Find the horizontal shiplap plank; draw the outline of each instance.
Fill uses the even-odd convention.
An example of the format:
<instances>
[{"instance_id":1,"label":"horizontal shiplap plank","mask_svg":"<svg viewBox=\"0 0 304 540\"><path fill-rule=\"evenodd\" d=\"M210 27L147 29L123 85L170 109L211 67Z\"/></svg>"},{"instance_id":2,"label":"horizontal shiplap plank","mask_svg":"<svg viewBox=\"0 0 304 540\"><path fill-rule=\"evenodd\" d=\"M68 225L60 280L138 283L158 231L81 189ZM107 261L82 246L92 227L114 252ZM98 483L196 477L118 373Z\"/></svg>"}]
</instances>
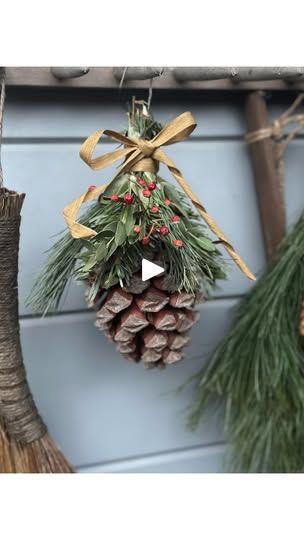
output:
<instances>
[{"instance_id":1,"label":"horizontal shiplap plank","mask_svg":"<svg viewBox=\"0 0 304 540\"><path fill-rule=\"evenodd\" d=\"M102 463L87 467L80 468L77 472L84 473L219 473L224 472L223 464L224 462L225 444L218 444L205 447L184 450L136 458L123 461Z\"/></svg>"},{"instance_id":2,"label":"horizontal shiplap plank","mask_svg":"<svg viewBox=\"0 0 304 540\"><path fill-rule=\"evenodd\" d=\"M65 315L40 319L26 319L22 321L22 340L25 360L32 389L38 405L51 433L74 465L78 466L123 459L214 443L223 439L221 417L210 410L197 432L190 432L185 425L185 411L191 400L192 388L189 384L182 393L176 394L177 388L191 377L201 366L208 352L228 329L230 321L230 311L234 301L211 301L203 306L201 320L193 331L193 343L188 349L185 360L163 371L147 371L140 365L130 364L117 353L111 343L93 326L94 314Z\"/></svg>"},{"instance_id":3,"label":"horizontal shiplap plank","mask_svg":"<svg viewBox=\"0 0 304 540\"><path fill-rule=\"evenodd\" d=\"M30 313L23 304L29 292L35 275L37 275L45 259L44 253L54 242L54 236L65 227L62 212L63 207L86 189L88 185L103 183L114 175L115 167L98 172L91 171L78 157L79 146L75 144L47 145L5 145L4 150L4 167L7 186L20 190L24 190L27 194L23 209L20 263L20 299L21 313ZM207 209L254 272L259 272L264 264L261 232L251 171L245 147L239 142L198 142L194 143L184 143L169 149L168 153L183 171L184 175ZM225 295L233 295L243 293L251 284L234 265L225 253L230 273L230 279L220 284L220 289L214 294ZM62 307L66 311L86 308L82 297L82 287L72 286ZM162 167L161 174L170 179L169 173ZM108 144L107 151L115 147Z\"/></svg>"},{"instance_id":4,"label":"horizontal shiplap plank","mask_svg":"<svg viewBox=\"0 0 304 540\"><path fill-rule=\"evenodd\" d=\"M81 96L71 93L63 95L55 92L47 93L39 91L23 92L21 100L18 93L8 94L4 130L4 138L67 138L76 137L85 138L92 132L102 128L112 129L119 131L126 128L127 97L122 100L117 99L109 94L98 94L82 92ZM203 92L188 94L184 99L180 92L166 96L154 91L153 104L154 117L160 122L165 124L178 115L188 110L192 112L198 124L193 136L220 137L234 136L242 137L246 131L246 125L244 111L244 95L225 94L224 99L219 96L206 96ZM293 98L279 104L272 104L271 99L268 103L269 117L271 121L277 119L286 109L290 105ZM304 107L300 107L299 112L303 112Z\"/></svg>"},{"instance_id":5,"label":"horizontal shiplap plank","mask_svg":"<svg viewBox=\"0 0 304 540\"><path fill-rule=\"evenodd\" d=\"M68 137L77 137L86 138L90 133L102 128L120 131L126 128L127 122L125 100L120 104L114 98L104 96L102 98L91 95L80 98L70 95L59 99L54 93L45 97L39 96L23 95L22 100L8 97L4 133L4 138ZM194 114L198 125L195 131L195 136L222 136L243 134L245 128L242 111L235 99L231 96L229 102L206 102L193 96L190 102L182 99L163 98L159 97L154 98L153 110L154 118L163 124L167 123L176 116L188 110Z\"/></svg>"}]
</instances>

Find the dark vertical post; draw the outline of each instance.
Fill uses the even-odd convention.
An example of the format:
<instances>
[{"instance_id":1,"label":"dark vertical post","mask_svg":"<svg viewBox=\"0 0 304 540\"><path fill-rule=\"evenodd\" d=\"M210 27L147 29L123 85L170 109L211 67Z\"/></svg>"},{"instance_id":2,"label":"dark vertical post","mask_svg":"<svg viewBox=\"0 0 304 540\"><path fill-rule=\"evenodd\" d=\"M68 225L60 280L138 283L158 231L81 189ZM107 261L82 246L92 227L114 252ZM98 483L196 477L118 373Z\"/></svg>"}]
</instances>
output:
<instances>
[{"instance_id":1,"label":"dark vertical post","mask_svg":"<svg viewBox=\"0 0 304 540\"><path fill-rule=\"evenodd\" d=\"M266 255L268 261L272 259L281 240L285 232L285 218L284 195L277 173L272 139L266 138L262 140L254 142L248 145L254 172L255 184L264 239L264 243ZM245 106L246 110L247 130L251 132L268 127L269 123L265 98L260 92L253 92L247 97Z\"/></svg>"}]
</instances>

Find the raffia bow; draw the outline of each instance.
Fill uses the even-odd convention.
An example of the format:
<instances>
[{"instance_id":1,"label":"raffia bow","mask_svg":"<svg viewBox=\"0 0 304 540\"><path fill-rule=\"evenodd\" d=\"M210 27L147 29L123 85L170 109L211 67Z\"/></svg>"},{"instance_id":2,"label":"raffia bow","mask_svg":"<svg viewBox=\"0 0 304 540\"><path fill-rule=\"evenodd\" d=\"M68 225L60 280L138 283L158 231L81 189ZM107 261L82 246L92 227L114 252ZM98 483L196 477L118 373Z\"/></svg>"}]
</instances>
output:
<instances>
[{"instance_id":1,"label":"raffia bow","mask_svg":"<svg viewBox=\"0 0 304 540\"><path fill-rule=\"evenodd\" d=\"M141 139L133 139L111 130L99 130L88 137L83 144L80 151L81 158L94 170L99 170L109 166L121 159L126 159L113 179L127 171L135 171L157 172L159 163L166 165L180 186L196 208L198 212L209 227L223 245L230 256L246 276L255 281L255 277L213 220L209 215L182 175L180 171L160 147L180 142L186 139L196 127L196 122L191 112L185 112L177 117L164 127L152 140L148 141ZM89 228L76 222L76 217L82 204L96 198L103 193L109 184L104 184L86 192L64 208L63 214L71 234L74 238L85 238L95 236L96 232ZM93 158L94 149L104 134L111 139L124 145L124 147L103 155Z\"/></svg>"}]
</instances>

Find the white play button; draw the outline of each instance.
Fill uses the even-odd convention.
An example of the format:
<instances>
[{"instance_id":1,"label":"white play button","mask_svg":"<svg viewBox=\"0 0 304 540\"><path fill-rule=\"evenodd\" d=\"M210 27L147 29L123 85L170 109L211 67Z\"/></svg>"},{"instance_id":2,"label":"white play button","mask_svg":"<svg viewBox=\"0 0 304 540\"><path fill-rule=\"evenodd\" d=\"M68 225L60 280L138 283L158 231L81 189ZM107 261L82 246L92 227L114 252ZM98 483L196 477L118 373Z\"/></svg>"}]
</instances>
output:
<instances>
[{"instance_id":1,"label":"white play button","mask_svg":"<svg viewBox=\"0 0 304 540\"><path fill-rule=\"evenodd\" d=\"M148 260L144 259L142 259L142 281L145 281L164 272L164 268Z\"/></svg>"}]
</instances>

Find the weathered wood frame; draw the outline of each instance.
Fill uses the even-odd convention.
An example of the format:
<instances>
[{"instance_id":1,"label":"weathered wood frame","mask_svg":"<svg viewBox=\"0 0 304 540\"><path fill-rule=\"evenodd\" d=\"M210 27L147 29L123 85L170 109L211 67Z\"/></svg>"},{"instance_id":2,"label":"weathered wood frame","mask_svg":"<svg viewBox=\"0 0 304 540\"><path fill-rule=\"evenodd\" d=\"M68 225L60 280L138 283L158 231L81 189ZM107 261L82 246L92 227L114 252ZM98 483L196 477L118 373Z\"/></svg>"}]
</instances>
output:
<instances>
[{"instance_id":1,"label":"weathered wood frame","mask_svg":"<svg viewBox=\"0 0 304 540\"><path fill-rule=\"evenodd\" d=\"M116 67L67 68L63 67L6 67L7 86L47 87L90 88L118 88L123 76L123 87L132 89L149 88L153 77L153 89L167 89L182 90L191 89L236 91L243 90L304 90L304 67L269 67L265 68L255 67L234 68L230 67L181 67L177 68L169 67L162 68L130 67L126 68Z\"/></svg>"}]
</instances>

